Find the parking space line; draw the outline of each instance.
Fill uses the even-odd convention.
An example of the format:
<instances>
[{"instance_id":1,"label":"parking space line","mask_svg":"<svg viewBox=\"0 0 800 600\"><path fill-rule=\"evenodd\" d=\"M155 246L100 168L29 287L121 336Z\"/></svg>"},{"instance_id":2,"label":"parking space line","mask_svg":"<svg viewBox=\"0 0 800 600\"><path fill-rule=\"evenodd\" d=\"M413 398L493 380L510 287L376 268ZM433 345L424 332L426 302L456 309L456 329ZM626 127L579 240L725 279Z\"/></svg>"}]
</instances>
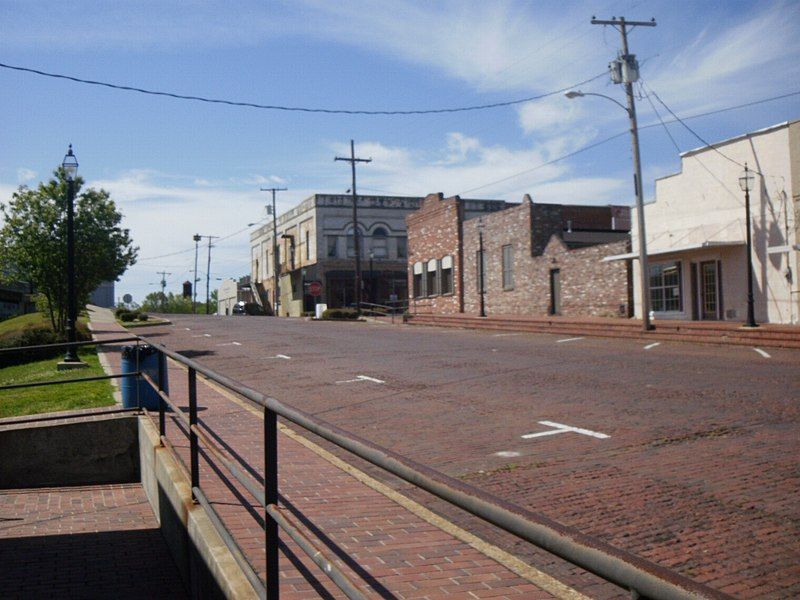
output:
<instances>
[{"instance_id":1,"label":"parking space line","mask_svg":"<svg viewBox=\"0 0 800 600\"><path fill-rule=\"evenodd\" d=\"M334 382L337 384L358 382L363 381L367 381L384 385L385 381L363 375L357 375L355 379L345 380Z\"/></svg>"},{"instance_id":2,"label":"parking space line","mask_svg":"<svg viewBox=\"0 0 800 600\"><path fill-rule=\"evenodd\" d=\"M644 346L644 350L649 350L660 345L660 342L655 342L648 345Z\"/></svg>"},{"instance_id":3,"label":"parking space line","mask_svg":"<svg viewBox=\"0 0 800 600\"><path fill-rule=\"evenodd\" d=\"M767 358L771 358L771 355L767 353L767 352L759 348L753 348L753 350L761 355L762 357Z\"/></svg>"},{"instance_id":4,"label":"parking space line","mask_svg":"<svg viewBox=\"0 0 800 600\"><path fill-rule=\"evenodd\" d=\"M582 428L575 427L549 421L540 421L537 423L553 428L553 429L549 431L527 434L520 436L524 439L529 439L551 435L571 432L589 436L601 439L607 439L611 437L606 434Z\"/></svg>"},{"instance_id":5,"label":"parking space line","mask_svg":"<svg viewBox=\"0 0 800 600\"><path fill-rule=\"evenodd\" d=\"M518 332L517 332L513 333L503 333L493 334L493 337L505 337L518 336L522 334Z\"/></svg>"},{"instance_id":6,"label":"parking space line","mask_svg":"<svg viewBox=\"0 0 800 600\"><path fill-rule=\"evenodd\" d=\"M219 346L229 346L233 345L237 346L241 346L242 344L238 342L234 341L233 342L216 344Z\"/></svg>"},{"instance_id":7,"label":"parking space line","mask_svg":"<svg viewBox=\"0 0 800 600\"><path fill-rule=\"evenodd\" d=\"M575 337L571 338L568 338L557 340L557 343L561 343L575 341L584 339L584 337Z\"/></svg>"}]
</instances>

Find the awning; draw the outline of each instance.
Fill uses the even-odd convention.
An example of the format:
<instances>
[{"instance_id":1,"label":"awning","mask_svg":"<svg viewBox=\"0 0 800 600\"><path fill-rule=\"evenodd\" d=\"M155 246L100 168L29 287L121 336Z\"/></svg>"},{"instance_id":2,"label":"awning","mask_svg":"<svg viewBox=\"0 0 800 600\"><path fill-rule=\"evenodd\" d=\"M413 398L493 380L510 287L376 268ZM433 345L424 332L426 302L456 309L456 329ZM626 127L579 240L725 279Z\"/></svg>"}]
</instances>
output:
<instances>
[{"instance_id":1,"label":"awning","mask_svg":"<svg viewBox=\"0 0 800 600\"><path fill-rule=\"evenodd\" d=\"M746 241L707 241L700 243L679 247L649 251L647 254L648 258L652 257L679 254L707 249L744 246ZM604 262L635 259L639 258L639 252L630 252L630 253L606 256L601 260Z\"/></svg>"}]
</instances>

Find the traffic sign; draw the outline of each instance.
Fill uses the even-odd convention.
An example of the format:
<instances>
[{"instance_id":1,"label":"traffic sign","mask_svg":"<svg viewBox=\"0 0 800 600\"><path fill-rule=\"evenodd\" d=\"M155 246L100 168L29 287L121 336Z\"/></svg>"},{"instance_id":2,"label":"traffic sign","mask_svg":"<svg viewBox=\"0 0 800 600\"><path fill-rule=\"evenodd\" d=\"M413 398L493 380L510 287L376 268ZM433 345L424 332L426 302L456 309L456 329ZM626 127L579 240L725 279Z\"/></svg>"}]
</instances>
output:
<instances>
[{"instance_id":1,"label":"traffic sign","mask_svg":"<svg viewBox=\"0 0 800 600\"><path fill-rule=\"evenodd\" d=\"M323 287L322 283L318 281L312 281L307 284L307 290L309 295L316 297L322 295Z\"/></svg>"}]
</instances>

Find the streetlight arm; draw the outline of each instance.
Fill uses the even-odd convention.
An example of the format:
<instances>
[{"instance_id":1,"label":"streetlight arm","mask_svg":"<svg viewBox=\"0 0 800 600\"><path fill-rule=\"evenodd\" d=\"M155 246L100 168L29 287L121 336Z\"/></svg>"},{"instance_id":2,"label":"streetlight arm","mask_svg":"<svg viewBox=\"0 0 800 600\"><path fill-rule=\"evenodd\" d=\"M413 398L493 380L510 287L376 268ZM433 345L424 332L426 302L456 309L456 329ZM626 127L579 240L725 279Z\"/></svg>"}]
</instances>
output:
<instances>
[{"instance_id":1,"label":"streetlight arm","mask_svg":"<svg viewBox=\"0 0 800 600\"><path fill-rule=\"evenodd\" d=\"M565 94L566 98L572 99L577 97L590 96L595 96L604 98L613 102L621 108L630 116L630 110L625 106L614 98L607 95L596 93L576 91L570 91Z\"/></svg>"}]
</instances>

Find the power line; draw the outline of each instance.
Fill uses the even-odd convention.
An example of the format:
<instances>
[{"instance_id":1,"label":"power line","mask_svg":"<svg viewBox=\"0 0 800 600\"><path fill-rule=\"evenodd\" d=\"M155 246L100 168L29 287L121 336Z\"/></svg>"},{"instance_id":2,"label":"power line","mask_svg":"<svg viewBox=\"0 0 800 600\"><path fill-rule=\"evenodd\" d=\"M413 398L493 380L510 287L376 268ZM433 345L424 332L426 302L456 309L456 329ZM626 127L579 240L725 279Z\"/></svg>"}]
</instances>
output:
<instances>
[{"instance_id":1,"label":"power line","mask_svg":"<svg viewBox=\"0 0 800 600\"><path fill-rule=\"evenodd\" d=\"M533 167L494 181L460 192L459 195L463 195L498 184L572 157L576 155L601 145L628 134L629 132L625 131L603 139L556 158L550 160ZM741 104L687 116L680 119L676 118L672 120L666 121L663 123L671 123L680 122L685 125L684 121L704 117L774 101L794 96L800 95L800 90L784 94L757 100ZM660 126L662 123L654 123L643 126L639 126L639 130L648 129Z\"/></svg>"},{"instance_id":2,"label":"power line","mask_svg":"<svg viewBox=\"0 0 800 600\"><path fill-rule=\"evenodd\" d=\"M46 77L61 79L83 84L105 87L117 90L135 92L150 95L167 97L180 100L186 100L248 108L296 112L334 114L363 115L412 115L454 113L490 109L517 105L559 94L579 86L584 85L606 75L606 71L583 81L557 90L529 97L502 102L462 107L413 110L370 110L332 109L271 105L179 94L93 80L89 80L67 75L47 72L30 68L0 63L0 68L35 74Z\"/></svg>"}]
</instances>

